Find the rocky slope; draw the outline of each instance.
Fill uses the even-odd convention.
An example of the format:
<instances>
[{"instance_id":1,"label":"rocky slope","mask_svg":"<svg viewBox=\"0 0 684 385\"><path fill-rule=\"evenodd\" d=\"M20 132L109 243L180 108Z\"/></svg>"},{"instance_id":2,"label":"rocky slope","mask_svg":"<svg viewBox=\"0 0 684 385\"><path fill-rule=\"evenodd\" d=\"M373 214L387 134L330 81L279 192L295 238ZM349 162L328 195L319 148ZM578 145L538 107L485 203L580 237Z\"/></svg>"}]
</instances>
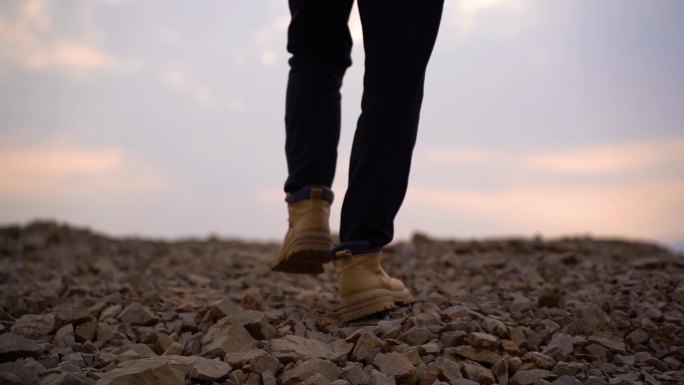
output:
<instances>
[{"instance_id":1,"label":"rocky slope","mask_svg":"<svg viewBox=\"0 0 684 385\"><path fill-rule=\"evenodd\" d=\"M377 317L345 326L335 314L336 290L333 268L328 264L325 274L315 277L270 273L267 265L279 245L218 239L166 241L109 238L92 232L49 222L0 229L0 384L170 384L337 384L618 384L684 384L684 258L656 245L593 239L520 239L477 241L434 240L421 235L387 249L385 267L393 275L403 279L416 295L418 302Z\"/></svg>"}]
</instances>

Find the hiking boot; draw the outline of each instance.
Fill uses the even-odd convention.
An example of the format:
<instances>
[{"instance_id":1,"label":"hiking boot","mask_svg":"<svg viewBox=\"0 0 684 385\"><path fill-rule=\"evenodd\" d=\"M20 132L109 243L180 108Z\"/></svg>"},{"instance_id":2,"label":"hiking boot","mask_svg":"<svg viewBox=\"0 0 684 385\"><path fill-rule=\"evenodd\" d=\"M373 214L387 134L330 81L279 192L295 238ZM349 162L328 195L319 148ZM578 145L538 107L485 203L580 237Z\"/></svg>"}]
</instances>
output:
<instances>
[{"instance_id":1,"label":"hiking boot","mask_svg":"<svg viewBox=\"0 0 684 385\"><path fill-rule=\"evenodd\" d=\"M344 323L390 309L395 308L397 304L403 305L414 302L414 297L399 279L390 277L381 266L382 251L353 255L350 250L340 250L335 255L334 264L338 280L338 286L341 303L338 313L342 316Z\"/></svg>"},{"instance_id":2,"label":"hiking boot","mask_svg":"<svg viewBox=\"0 0 684 385\"><path fill-rule=\"evenodd\" d=\"M319 274L324 272L323 265L331 260L330 253L332 242L329 224L330 206L333 199L332 191L324 187L308 187L295 194L289 194L287 199L289 218L288 217L289 227L276 260L271 263L271 270L290 273L307 274Z\"/></svg>"}]
</instances>

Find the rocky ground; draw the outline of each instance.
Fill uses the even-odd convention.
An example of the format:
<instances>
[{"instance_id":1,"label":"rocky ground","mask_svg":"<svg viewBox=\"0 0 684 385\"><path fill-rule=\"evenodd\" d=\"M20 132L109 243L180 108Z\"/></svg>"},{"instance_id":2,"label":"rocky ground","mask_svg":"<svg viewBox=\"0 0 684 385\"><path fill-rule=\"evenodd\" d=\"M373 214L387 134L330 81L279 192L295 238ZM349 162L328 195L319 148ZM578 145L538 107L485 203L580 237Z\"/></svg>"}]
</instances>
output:
<instances>
[{"instance_id":1,"label":"rocky ground","mask_svg":"<svg viewBox=\"0 0 684 385\"><path fill-rule=\"evenodd\" d=\"M386 251L385 268L392 274L404 280L417 296L417 302L372 319L345 326L335 313L336 285L331 265L322 276L314 277L270 273L267 265L279 245L217 239L166 241L138 239L116 239L54 223L36 223L23 227L0 228L0 384L100 385L169 384L287 384L515 384L684 384L684 258L657 245L593 239L521 239L478 241L434 240L418 234L411 242L395 244Z\"/></svg>"}]
</instances>

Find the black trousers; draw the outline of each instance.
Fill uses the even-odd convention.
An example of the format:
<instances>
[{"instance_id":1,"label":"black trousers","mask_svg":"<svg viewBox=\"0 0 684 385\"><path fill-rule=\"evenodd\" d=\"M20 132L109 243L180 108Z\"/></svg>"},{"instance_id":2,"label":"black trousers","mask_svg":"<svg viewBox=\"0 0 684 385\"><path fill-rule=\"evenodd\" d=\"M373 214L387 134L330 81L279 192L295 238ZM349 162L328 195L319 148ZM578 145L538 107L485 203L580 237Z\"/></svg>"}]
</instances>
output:
<instances>
[{"instance_id":1,"label":"black trousers","mask_svg":"<svg viewBox=\"0 0 684 385\"><path fill-rule=\"evenodd\" d=\"M364 88L360 115L355 132L351 154L348 186L342 206L340 236L342 243L367 251L380 249L393 239L394 219L405 197L422 102L425 72L438 32L444 0L357 0L363 29L365 57ZM286 193L294 194L313 185L331 187L334 178L340 129L340 89L345 71L351 64L352 39L347 25L353 0L289 0L291 15L287 49L292 55L289 61L290 67L286 98L286 154L289 174L284 187Z\"/></svg>"}]
</instances>

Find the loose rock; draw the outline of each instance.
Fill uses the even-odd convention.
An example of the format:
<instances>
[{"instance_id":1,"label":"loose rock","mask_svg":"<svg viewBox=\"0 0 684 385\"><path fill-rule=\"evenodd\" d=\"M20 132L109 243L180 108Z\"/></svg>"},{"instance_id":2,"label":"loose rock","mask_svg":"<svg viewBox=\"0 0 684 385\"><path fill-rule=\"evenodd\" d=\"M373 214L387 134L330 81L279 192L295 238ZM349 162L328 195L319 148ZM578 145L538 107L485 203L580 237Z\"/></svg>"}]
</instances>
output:
<instances>
[{"instance_id":1,"label":"loose rock","mask_svg":"<svg viewBox=\"0 0 684 385\"><path fill-rule=\"evenodd\" d=\"M0 361L2 362L15 360L19 358L30 357L38 358L43 348L42 346L20 335L11 332L0 335Z\"/></svg>"},{"instance_id":2,"label":"loose rock","mask_svg":"<svg viewBox=\"0 0 684 385\"><path fill-rule=\"evenodd\" d=\"M394 377L398 384L413 384L418 380L416 368L409 360L405 354L397 353L386 353L388 354L378 353L374 359L373 364L378 367L381 372L387 375Z\"/></svg>"},{"instance_id":3,"label":"loose rock","mask_svg":"<svg viewBox=\"0 0 684 385\"><path fill-rule=\"evenodd\" d=\"M153 313L146 307L137 302L133 302L125 308L119 315L118 318L123 322L134 325L149 325L157 321L157 316Z\"/></svg>"},{"instance_id":4,"label":"loose rock","mask_svg":"<svg viewBox=\"0 0 684 385\"><path fill-rule=\"evenodd\" d=\"M240 322L234 321L232 317L224 317L211 326L202 339L202 354L211 357L223 357L228 353L248 350L256 347L256 342Z\"/></svg>"},{"instance_id":5,"label":"loose rock","mask_svg":"<svg viewBox=\"0 0 684 385\"><path fill-rule=\"evenodd\" d=\"M96 385L129 385L152 384L179 385L184 385L183 376L179 373L172 370L168 363L162 360L156 359L143 359L139 360L125 361L117 368L105 373L97 382Z\"/></svg>"},{"instance_id":6,"label":"loose rock","mask_svg":"<svg viewBox=\"0 0 684 385\"><path fill-rule=\"evenodd\" d=\"M55 325L55 320L53 314L25 314L15 321L10 330L13 333L32 339L40 339L44 338L51 333Z\"/></svg>"},{"instance_id":7,"label":"loose rock","mask_svg":"<svg viewBox=\"0 0 684 385\"><path fill-rule=\"evenodd\" d=\"M317 358L313 358L299 364L284 372L282 377L283 385L290 385L299 384L315 374L319 374L329 381L333 381L339 378L342 370L330 361Z\"/></svg>"}]
</instances>

